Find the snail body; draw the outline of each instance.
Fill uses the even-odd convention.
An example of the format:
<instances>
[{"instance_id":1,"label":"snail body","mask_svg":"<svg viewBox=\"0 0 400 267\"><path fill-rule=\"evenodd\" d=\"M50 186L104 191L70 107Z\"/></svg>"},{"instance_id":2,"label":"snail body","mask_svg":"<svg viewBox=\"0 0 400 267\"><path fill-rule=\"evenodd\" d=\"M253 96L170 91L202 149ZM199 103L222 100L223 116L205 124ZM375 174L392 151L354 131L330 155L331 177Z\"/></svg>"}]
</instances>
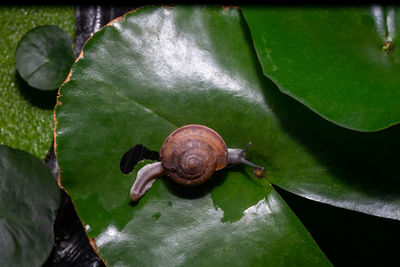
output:
<instances>
[{"instance_id":1,"label":"snail body","mask_svg":"<svg viewBox=\"0 0 400 267\"><path fill-rule=\"evenodd\" d=\"M160 162L149 164L139 170L135 181L130 191L130 196L133 201L140 199L152 185L155 180L165 175L169 176L173 181L186 186L195 186L203 183L209 179L215 171L220 170L229 165L246 164L258 169L263 169L263 167L254 164L246 160L244 153L251 143L251 142L243 149L238 149L228 148L220 135L212 129L202 125L191 124L178 128L169 135L164 142L160 151Z\"/></svg>"}]
</instances>

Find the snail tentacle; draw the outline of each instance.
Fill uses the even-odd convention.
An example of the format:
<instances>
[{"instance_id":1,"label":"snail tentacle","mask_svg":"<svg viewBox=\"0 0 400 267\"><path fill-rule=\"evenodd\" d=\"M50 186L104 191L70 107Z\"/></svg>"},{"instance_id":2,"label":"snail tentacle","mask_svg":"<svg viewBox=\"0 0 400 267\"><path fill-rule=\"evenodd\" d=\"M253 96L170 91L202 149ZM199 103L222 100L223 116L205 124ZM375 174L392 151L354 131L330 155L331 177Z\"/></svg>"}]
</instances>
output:
<instances>
[{"instance_id":1,"label":"snail tentacle","mask_svg":"<svg viewBox=\"0 0 400 267\"><path fill-rule=\"evenodd\" d=\"M252 143L250 140L249 142L244 148L239 151L239 155L241 156L244 155L245 152L249 147Z\"/></svg>"},{"instance_id":2,"label":"snail tentacle","mask_svg":"<svg viewBox=\"0 0 400 267\"><path fill-rule=\"evenodd\" d=\"M240 164L244 164L258 169L262 169L264 167L255 164L245 159L245 152L249 147L252 143L251 141L242 149L240 149L228 148L228 154L229 160L228 164L231 166L237 165Z\"/></svg>"},{"instance_id":3,"label":"snail tentacle","mask_svg":"<svg viewBox=\"0 0 400 267\"><path fill-rule=\"evenodd\" d=\"M251 162L246 160L245 158L241 158L240 161L241 163L255 168L260 169L264 168L263 166L257 165Z\"/></svg>"},{"instance_id":4,"label":"snail tentacle","mask_svg":"<svg viewBox=\"0 0 400 267\"><path fill-rule=\"evenodd\" d=\"M154 162L156 163L149 164L140 169L138 173L135 181L130 191L130 198L134 201L136 201L140 199L140 197L144 195L151 187L155 180L166 174L165 169L162 167L161 162Z\"/></svg>"}]
</instances>

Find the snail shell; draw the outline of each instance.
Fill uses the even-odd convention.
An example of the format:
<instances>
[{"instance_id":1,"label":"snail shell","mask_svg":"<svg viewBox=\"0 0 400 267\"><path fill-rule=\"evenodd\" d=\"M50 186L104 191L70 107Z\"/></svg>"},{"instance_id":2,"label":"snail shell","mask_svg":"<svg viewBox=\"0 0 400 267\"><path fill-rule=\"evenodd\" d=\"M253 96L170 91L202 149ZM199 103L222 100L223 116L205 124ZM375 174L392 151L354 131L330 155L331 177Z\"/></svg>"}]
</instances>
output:
<instances>
[{"instance_id":1,"label":"snail shell","mask_svg":"<svg viewBox=\"0 0 400 267\"><path fill-rule=\"evenodd\" d=\"M219 170L223 168L227 165L229 160L227 147L221 136L213 130L205 126L192 124L193 125L187 125L177 129L168 136L163 144L160 153L161 163L167 174L171 179L178 183L189 186L199 185L211 177L215 170Z\"/></svg>"}]
</instances>

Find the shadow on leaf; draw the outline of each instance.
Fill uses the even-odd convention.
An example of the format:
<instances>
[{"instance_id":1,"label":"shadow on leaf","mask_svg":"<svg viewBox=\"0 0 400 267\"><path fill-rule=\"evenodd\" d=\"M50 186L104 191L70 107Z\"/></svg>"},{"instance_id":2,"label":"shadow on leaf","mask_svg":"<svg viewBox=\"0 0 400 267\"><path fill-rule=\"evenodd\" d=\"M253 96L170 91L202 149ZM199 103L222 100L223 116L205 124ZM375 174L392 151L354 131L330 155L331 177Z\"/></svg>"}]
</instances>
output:
<instances>
[{"instance_id":1,"label":"shadow on leaf","mask_svg":"<svg viewBox=\"0 0 400 267\"><path fill-rule=\"evenodd\" d=\"M23 80L21 76L16 71L15 76L16 85L20 93L26 101L27 100L30 104L42 109L49 110L53 109L56 103L57 99L58 89L53 90L49 91L41 90L31 87L27 82Z\"/></svg>"},{"instance_id":2,"label":"shadow on leaf","mask_svg":"<svg viewBox=\"0 0 400 267\"><path fill-rule=\"evenodd\" d=\"M213 176L209 180L202 184L197 186L190 187L181 185L173 181L167 177L163 177L162 180L164 184L171 193L180 198L191 199L195 199L203 197L207 194L211 192L214 188L222 184L226 180L228 173L226 170L220 170L222 171L215 172Z\"/></svg>"}]
</instances>

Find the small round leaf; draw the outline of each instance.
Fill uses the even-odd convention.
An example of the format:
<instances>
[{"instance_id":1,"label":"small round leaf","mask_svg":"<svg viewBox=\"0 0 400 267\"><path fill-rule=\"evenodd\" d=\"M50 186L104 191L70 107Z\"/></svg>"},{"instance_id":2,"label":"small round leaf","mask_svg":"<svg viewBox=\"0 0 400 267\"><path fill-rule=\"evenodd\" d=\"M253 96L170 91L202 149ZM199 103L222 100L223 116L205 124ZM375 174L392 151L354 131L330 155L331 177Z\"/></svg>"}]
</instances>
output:
<instances>
[{"instance_id":1,"label":"small round leaf","mask_svg":"<svg viewBox=\"0 0 400 267\"><path fill-rule=\"evenodd\" d=\"M21 40L17 48L15 56L16 67L20 75L30 86L43 90L52 90L58 88L66 78L73 63L74 59L72 47L73 42L70 36L63 30L57 26L47 25L34 28L25 35Z\"/></svg>"},{"instance_id":2,"label":"small round leaf","mask_svg":"<svg viewBox=\"0 0 400 267\"><path fill-rule=\"evenodd\" d=\"M0 77L0 114L7 114L7 116L1 116L0 123L1 134L0 135L0 144L23 150L32 154L40 159L45 158L53 138L53 110L56 100L56 90L52 91L48 91L38 90L30 86L18 75L15 65L15 52L19 42L26 33L37 25L56 25L63 29L73 37L75 29L75 7L71 6L29 6L29 8L22 6L10 6L4 5L0 7L0 23L1 27L0 34L0 56L1 60Z\"/></svg>"}]
</instances>

